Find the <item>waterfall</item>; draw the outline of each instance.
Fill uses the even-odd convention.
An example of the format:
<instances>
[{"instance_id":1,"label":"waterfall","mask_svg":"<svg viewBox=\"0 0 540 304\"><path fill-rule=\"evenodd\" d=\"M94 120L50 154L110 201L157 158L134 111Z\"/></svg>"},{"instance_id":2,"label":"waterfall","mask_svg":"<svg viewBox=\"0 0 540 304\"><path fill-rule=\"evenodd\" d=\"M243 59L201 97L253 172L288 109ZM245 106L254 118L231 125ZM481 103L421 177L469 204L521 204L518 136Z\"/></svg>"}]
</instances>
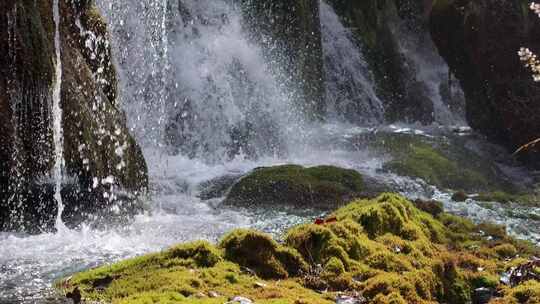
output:
<instances>
[{"instance_id":1,"label":"waterfall","mask_svg":"<svg viewBox=\"0 0 540 304\"><path fill-rule=\"evenodd\" d=\"M225 0L169 1L167 15L163 15L165 0L134 4L126 0L113 3L101 0L96 3L101 7L108 20L114 43L123 92L123 105L127 112L130 125L142 145L146 155L153 154L152 149L160 149L148 137L164 137L168 154L180 154L210 162L219 162L241 155L255 157L286 153L289 133L297 133L297 113L291 99L291 91L279 82L274 63L268 62L263 53L262 47L251 41L244 27L240 9ZM147 45L158 46L148 49Z\"/></svg>"},{"instance_id":2,"label":"waterfall","mask_svg":"<svg viewBox=\"0 0 540 304\"><path fill-rule=\"evenodd\" d=\"M400 52L401 52L414 72L414 76L418 82L422 84L433 105L433 112L434 122L441 125L466 125L465 112L465 97L460 85L457 81L452 79L448 65L439 54L427 30L422 31L408 25L406 21L399 18L390 22L390 26L392 33L396 38Z\"/></svg>"},{"instance_id":3,"label":"waterfall","mask_svg":"<svg viewBox=\"0 0 540 304\"><path fill-rule=\"evenodd\" d=\"M325 76L326 76L326 100L329 114L339 120L345 120L357 124L378 124L384 121L384 110L382 102L375 93L375 83L367 63L364 58L360 47L353 37L351 31L342 24L339 17L330 5L321 0L320 13L322 32Z\"/></svg>"},{"instance_id":4,"label":"waterfall","mask_svg":"<svg viewBox=\"0 0 540 304\"><path fill-rule=\"evenodd\" d=\"M64 208L61 195L63 176L63 169L65 164L63 156L63 136L62 119L61 96L62 72L61 52L60 29L60 13L59 0L54 0L53 7L53 15L55 26L54 44L56 57L54 61L55 63L55 75L52 98L53 99L52 110L53 131L54 147L54 153L55 157L54 161L53 176L55 183L55 192L54 197L58 205L58 209L56 223L56 228L61 230L64 226L61 216Z\"/></svg>"}]
</instances>

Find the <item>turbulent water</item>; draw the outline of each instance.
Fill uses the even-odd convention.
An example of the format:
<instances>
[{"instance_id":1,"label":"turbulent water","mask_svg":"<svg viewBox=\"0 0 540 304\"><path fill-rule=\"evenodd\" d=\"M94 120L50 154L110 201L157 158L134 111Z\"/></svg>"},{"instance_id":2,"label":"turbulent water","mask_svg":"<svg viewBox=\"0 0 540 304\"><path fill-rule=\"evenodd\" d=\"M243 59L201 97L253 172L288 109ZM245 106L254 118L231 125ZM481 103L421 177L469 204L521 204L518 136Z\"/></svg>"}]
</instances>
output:
<instances>
[{"instance_id":1,"label":"turbulent water","mask_svg":"<svg viewBox=\"0 0 540 304\"><path fill-rule=\"evenodd\" d=\"M203 202L199 197L208 181L225 176L239 176L259 166L293 163L307 165L330 164L354 169L371 178L382 182L411 197L435 198L443 201L447 209L480 221L488 219L507 224L514 234L540 243L540 223L525 215L533 213L540 217L540 210L514 207L511 212L499 204L461 203L452 202L449 195L420 181L385 173L381 169L388 157L368 150L365 143L356 140L366 134L405 133L431 137L456 136L447 127L381 126L383 112L381 102L375 95L370 73L358 47L330 7L323 3L321 9L328 97L331 123L312 124L303 122L302 115L294 109L291 90L280 83L275 71L286 70L277 68L263 56L261 47L249 39L242 26L242 17L237 8L225 0L148 1L144 2L96 0L109 22L116 61L121 78L121 101L126 111L131 129L142 146L148 163L152 191L146 199L147 212L136 217L131 224L100 231L87 227L74 231L62 230L56 234L45 234L34 236L0 233L0 303L39 302L57 302L51 286L54 280L87 268L162 249L176 243L196 239L218 240L226 231L239 227L254 227L277 235L291 225L310 220L319 215L314 211L290 213L286 211L229 209L220 205L220 197ZM349 118L342 115L352 107L357 108L356 117L364 126L343 123ZM436 82L442 79L437 71ZM459 119L448 119L453 124Z\"/></svg>"}]
</instances>

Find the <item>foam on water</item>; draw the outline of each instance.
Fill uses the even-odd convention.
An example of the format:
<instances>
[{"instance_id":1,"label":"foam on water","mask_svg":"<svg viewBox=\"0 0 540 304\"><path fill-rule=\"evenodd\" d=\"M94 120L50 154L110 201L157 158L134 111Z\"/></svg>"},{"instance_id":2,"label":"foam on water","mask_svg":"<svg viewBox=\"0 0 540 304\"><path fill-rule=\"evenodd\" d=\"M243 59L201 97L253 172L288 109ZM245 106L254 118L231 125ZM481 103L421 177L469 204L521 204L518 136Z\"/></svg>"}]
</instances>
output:
<instances>
[{"instance_id":1,"label":"foam on water","mask_svg":"<svg viewBox=\"0 0 540 304\"><path fill-rule=\"evenodd\" d=\"M202 202L199 196L201 183L228 175L239 176L257 167L293 163L307 166L334 165L357 170L365 176L381 182L410 197L438 198L444 201L447 209L480 220L487 218L509 224L509 230L519 236L539 242L540 222L522 218L526 212L540 214L537 209L525 209L513 215L502 206L481 204L473 201L468 204L454 204L447 195L419 180L394 175L381 170L388 157L368 150L365 143L355 141L360 135L382 132L408 133L428 137L447 136L451 131L407 125L364 127L341 122L329 124L304 122L292 106L290 88L285 88L272 73L276 68L263 57L261 48L248 39L238 9L225 0L154 0L147 2L124 0L113 1L97 0L98 5L108 19L121 82L121 102L126 112L131 129L143 149L149 168L151 192L146 199L147 212L134 218L131 223L101 231L86 226L74 231L60 229L58 233L31 236L0 232L0 302L44 302L51 293L54 280L87 268L150 252L158 251L176 243L199 239L215 241L228 231L240 227L253 227L278 235L292 225L311 220L319 213L312 211L291 214L285 210L254 210L232 209L220 205L221 197ZM382 106L376 97L364 59L356 51L353 57L350 52L358 48L331 8L323 3L321 13L327 73L333 76L334 83L329 83L329 103L334 103L334 120L341 121L339 107L354 104L362 109L366 124L377 123L382 116ZM349 87L353 94L339 95L343 86ZM520 229L520 223L525 223L528 230ZM356 94L363 98L351 100ZM61 120L61 111L55 116Z\"/></svg>"}]
</instances>

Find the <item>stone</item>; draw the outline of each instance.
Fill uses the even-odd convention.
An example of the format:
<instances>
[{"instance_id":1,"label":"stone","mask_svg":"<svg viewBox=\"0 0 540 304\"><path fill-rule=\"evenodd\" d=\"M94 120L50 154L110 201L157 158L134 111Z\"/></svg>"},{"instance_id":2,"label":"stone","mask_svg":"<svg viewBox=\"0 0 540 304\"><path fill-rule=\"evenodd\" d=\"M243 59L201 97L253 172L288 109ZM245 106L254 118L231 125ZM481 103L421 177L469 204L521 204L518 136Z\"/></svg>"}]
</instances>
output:
<instances>
[{"instance_id":1,"label":"stone","mask_svg":"<svg viewBox=\"0 0 540 304\"><path fill-rule=\"evenodd\" d=\"M296 165L284 165L272 167L258 168L240 179L231 189L224 202L225 205L244 206L244 207L257 206L305 207L329 210L341 206L350 200L360 195L363 188L363 180L361 174L353 170L340 168L332 166L322 166L307 168Z\"/></svg>"},{"instance_id":2,"label":"stone","mask_svg":"<svg viewBox=\"0 0 540 304\"><path fill-rule=\"evenodd\" d=\"M540 104L538 100L540 93L540 84L533 81L530 71L522 65L517 54L520 47L525 46L535 50L540 50L540 42L537 38L540 34L540 19L528 8L529 2L492 0L467 0L463 1L449 0L436 0L433 5L430 20L431 34L440 54L448 64L452 72L460 82L466 97L467 120L472 128L488 137L492 141L502 144L513 152L519 147L539 137L540 131ZM524 154L523 159L539 165L538 153Z\"/></svg>"},{"instance_id":3,"label":"stone","mask_svg":"<svg viewBox=\"0 0 540 304\"><path fill-rule=\"evenodd\" d=\"M148 187L147 168L141 150L128 130L123 112L116 103L117 89L117 79L109 45L107 27L92 1L77 1L70 5L64 1L60 1L60 24L62 64L61 105L63 116L65 175L61 192L65 208L63 218L68 226L76 226L95 210L109 209L116 205L136 205L135 197ZM3 123L0 129L0 230L21 230L29 232L53 231L57 204L52 196L54 191L53 183L48 178L54 165L52 119L50 104L54 72L53 58L55 54L54 43L55 28L52 15L53 2L49 0L32 1L10 1L0 3L0 48L5 55L0 60L0 117ZM100 38L88 44L91 35ZM76 21L86 32L81 33ZM123 204L128 195L130 203Z\"/></svg>"},{"instance_id":4,"label":"stone","mask_svg":"<svg viewBox=\"0 0 540 304\"><path fill-rule=\"evenodd\" d=\"M494 292L491 288L482 287L474 290L473 294L472 299L473 304L485 304L489 303L493 296Z\"/></svg>"}]
</instances>

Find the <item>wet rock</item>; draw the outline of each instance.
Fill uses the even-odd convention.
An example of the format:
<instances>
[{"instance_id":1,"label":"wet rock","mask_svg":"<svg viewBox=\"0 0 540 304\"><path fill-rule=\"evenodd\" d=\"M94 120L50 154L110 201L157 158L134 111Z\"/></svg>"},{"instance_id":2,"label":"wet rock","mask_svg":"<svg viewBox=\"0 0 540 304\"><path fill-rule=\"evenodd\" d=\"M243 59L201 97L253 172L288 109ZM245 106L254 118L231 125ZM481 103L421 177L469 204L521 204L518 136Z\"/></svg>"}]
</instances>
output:
<instances>
[{"instance_id":1,"label":"wet rock","mask_svg":"<svg viewBox=\"0 0 540 304\"><path fill-rule=\"evenodd\" d=\"M430 214L435 217L444 212L443 204L441 202L433 200L425 200L417 199L412 203L416 206L415 207Z\"/></svg>"},{"instance_id":2,"label":"wet rock","mask_svg":"<svg viewBox=\"0 0 540 304\"><path fill-rule=\"evenodd\" d=\"M330 166L323 166L308 168L295 165L282 166L259 168L240 179L231 189L224 202L226 205L245 206L286 206L305 207L329 210L341 206L350 200L360 195L363 188L363 178L357 171Z\"/></svg>"},{"instance_id":3,"label":"wet rock","mask_svg":"<svg viewBox=\"0 0 540 304\"><path fill-rule=\"evenodd\" d=\"M221 198L225 196L229 190L234 184L236 182L240 179L241 175L231 174L226 175L201 183L198 187L200 192L198 196L202 200L210 200L216 198Z\"/></svg>"},{"instance_id":4,"label":"wet rock","mask_svg":"<svg viewBox=\"0 0 540 304\"><path fill-rule=\"evenodd\" d=\"M76 287L74 290L66 294L66 296L67 298L72 300L73 302L73 304L77 304L81 303L82 298L80 290Z\"/></svg>"},{"instance_id":5,"label":"wet rock","mask_svg":"<svg viewBox=\"0 0 540 304\"><path fill-rule=\"evenodd\" d=\"M487 304L492 298L494 294L494 292L491 288L481 287L483 288L478 288L474 290L472 297L472 300L473 304Z\"/></svg>"},{"instance_id":6,"label":"wet rock","mask_svg":"<svg viewBox=\"0 0 540 304\"><path fill-rule=\"evenodd\" d=\"M60 26L62 63L61 106L63 113L62 125L64 134L65 184L68 189L62 189L63 203L70 212L84 213L100 204L80 204L78 200L85 192L109 202L116 201L113 192L141 193L147 186L147 169L141 150L129 133L122 110L116 105L117 87L116 72L112 63L107 27L92 2L79 1L71 3L60 1L61 21ZM49 220L53 215L55 208L49 208L53 199L48 186L42 184L52 184L45 177L50 176L54 162L52 132L52 116L50 104L54 72L54 26L52 14L52 0L41 0L30 2L3 2L0 6L0 47L6 54L0 60L0 117L4 123L0 129L0 209L0 230L51 230L54 222ZM72 194L71 189L80 189L80 194ZM112 183L102 184L113 179ZM64 214L67 219L72 215Z\"/></svg>"},{"instance_id":7,"label":"wet rock","mask_svg":"<svg viewBox=\"0 0 540 304\"><path fill-rule=\"evenodd\" d=\"M467 0L465 1L435 1L431 12L430 25L432 36L442 57L446 60L452 71L460 81L466 97L467 120L472 127L491 139L514 151L520 146L537 138L540 133L540 105L537 101L540 94L540 84L533 81L529 70L523 67L516 53L523 46L536 50L540 49L540 42L537 38L540 34L540 22L535 14L529 10L527 2L513 1L487 0L475 1ZM535 164L539 163L537 158Z\"/></svg>"},{"instance_id":8,"label":"wet rock","mask_svg":"<svg viewBox=\"0 0 540 304\"><path fill-rule=\"evenodd\" d=\"M464 202L469 198L467 194L461 191L457 192L452 195L452 200L458 202Z\"/></svg>"}]
</instances>

